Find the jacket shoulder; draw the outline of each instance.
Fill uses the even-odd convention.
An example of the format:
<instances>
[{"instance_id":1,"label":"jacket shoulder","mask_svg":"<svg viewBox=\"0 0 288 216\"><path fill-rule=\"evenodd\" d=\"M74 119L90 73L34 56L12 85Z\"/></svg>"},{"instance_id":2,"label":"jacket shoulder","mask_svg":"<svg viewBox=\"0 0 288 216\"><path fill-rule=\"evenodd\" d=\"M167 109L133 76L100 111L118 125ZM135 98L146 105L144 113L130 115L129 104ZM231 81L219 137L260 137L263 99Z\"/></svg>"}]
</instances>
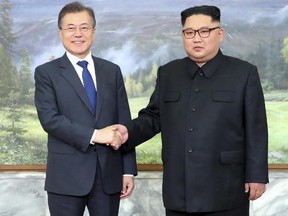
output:
<instances>
[{"instance_id":1,"label":"jacket shoulder","mask_svg":"<svg viewBox=\"0 0 288 216\"><path fill-rule=\"evenodd\" d=\"M95 64L100 65L104 65L112 67L120 67L115 63L114 63L111 61L101 58L93 56L93 61L94 59Z\"/></svg>"},{"instance_id":2,"label":"jacket shoulder","mask_svg":"<svg viewBox=\"0 0 288 216\"><path fill-rule=\"evenodd\" d=\"M54 59L45 63L41 64L36 67L36 69L39 68L47 68L55 66L60 64L61 58L57 58L55 59Z\"/></svg>"},{"instance_id":3,"label":"jacket shoulder","mask_svg":"<svg viewBox=\"0 0 288 216\"><path fill-rule=\"evenodd\" d=\"M170 67L177 66L181 65L186 61L187 57L186 58L178 59L173 60L161 66L164 67Z\"/></svg>"},{"instance_id":4,"label":"jacket shoulder","mask_svg":"<svg viewBox=\"0 0 288 216\"><path fill-rule=\"evenodd\" d=\"M180 59L177 59L173 60L159 67L159 71L157 72L164 71L167 73L172 72L176 71L175 70L179 72L180 71L185 71L185 69L187 66L188 57Z\"/></svg>"},{"instance_id":5,"label":"jacket shoulder","mask_svg":"<svg viewBox=\"0 0 288 216\"><path fill-rule=\"evenodd\" d=\"M248 60L244 60L236 57L231 56L223 55L224 60L225 64L231 63L230 64L235 66L236 65L250 68L252 67L256 67L256 65L252 64L253 63L246 61Z\"/></svg>"}]
</instances>

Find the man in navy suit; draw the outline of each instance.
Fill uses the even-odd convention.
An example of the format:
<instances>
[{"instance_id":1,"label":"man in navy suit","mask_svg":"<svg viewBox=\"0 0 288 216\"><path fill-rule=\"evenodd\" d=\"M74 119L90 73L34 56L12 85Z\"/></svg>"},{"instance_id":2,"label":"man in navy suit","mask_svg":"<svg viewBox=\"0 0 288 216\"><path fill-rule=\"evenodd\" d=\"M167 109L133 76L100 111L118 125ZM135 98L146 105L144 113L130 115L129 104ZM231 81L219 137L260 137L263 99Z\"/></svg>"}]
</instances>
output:
<instances>
[{"instance_id":1,"label":"man in navy suit","mask_svg":"<svg viewBox=\"0 0 288 216\"><path fill-rule=\"evenodd\" d=\"M117 149L123 142L121 134L109 125L126 122L131 119L127 97L122 75L119 66L106 60L95 57L91 54L91 46L94 38L96 22L93 10L77 2L73 2L64 6L59 14L58 20L59 34L66 51L62 57L39 66L35 69L35 103L41 125L48 135L48 151L45 189L48 194L48 203L51 216L82 216L86 206L91 216L118 216L120 198L126 198L130 196L134 187L134 181L133 176L137 175L135 148L130 151L114 150L110 145ZM85 90L86 86L85 82L86 78L82 77L84 66L79 63L84 61L87 66L85 70L88 75L93 94L91 103Z\"/></svg>"},{"instance_id":2,"label":"man in navy suit","mask_svg":"<svg viewBox=\"0 0 288 216\"><path fill-rule=\"evenodd\" d=\"M182 37L185 50L188 56L182 59L177 59L159 67L156 86L147 107L141 110L137 118L125 124L126 127L118 125L118 129L125 136L129 135L128 141L125 145L127 149L135 147L161 131L162 143L163 178L163 198L167 216L249 216L249 200L256 200L265 192L265 185L268 181L268 166L267 159L268 139L267 124L264 99L259 77L256 66L245 61L222 54L220 44L224 36L224 32L220 22L220 9L214 6L203 5L186 9L181 14L182 28Z\"/></svg>"}]
</instances>

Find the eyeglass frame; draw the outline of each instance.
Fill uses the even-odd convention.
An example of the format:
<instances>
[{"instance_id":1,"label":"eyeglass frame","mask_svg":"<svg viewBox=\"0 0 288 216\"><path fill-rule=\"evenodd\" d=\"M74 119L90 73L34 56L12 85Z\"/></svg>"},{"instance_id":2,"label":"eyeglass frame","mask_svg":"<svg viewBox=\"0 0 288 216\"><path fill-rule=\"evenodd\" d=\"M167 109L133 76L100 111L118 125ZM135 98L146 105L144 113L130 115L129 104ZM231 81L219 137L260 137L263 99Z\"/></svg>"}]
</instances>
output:
<instances>
[{"instance_id":1,"label":"eyeglass frame","mask_svg":"<svg viewBox=\"0 0 288 216\"><path fill-rule=\"evenodd\" d=\"M210 32L216 29L221 29L221 26L216 26L218 27L208 28L209 27L205 28L207 27L203 28L203 27L197 30L195 30L191 28L187 28L183 30L182 31L183 34L186 39L191 39L195 37L197 32L198 34L201 38L208 38L210 36ZM185 31L187 31L188 30L192 30L194 33L195 34L191 37L187 37L187 34L186 36ZM202 30L208 30L208 35L204 37L202 36L201 35L200 31Z\"/></svg>"},{"instance_id":2,"label":"eyeglass frame","mask_svg":"<svg viewBox=\"0 0 288 216\"><path fill-rule=\"evenodd\" d=\"M89 27L92 25L87 24L83 24L79 26L77 26L73 24L68 24L66 28L62 28L62 26L58 29L63 30L67 31L66 32L75 34L76 30L79 29L79 30L82 34L86 33L90 30L93 29L94 31L95 27L93 27L93 24L92 27Z\"/></svg>"}]
</instances>

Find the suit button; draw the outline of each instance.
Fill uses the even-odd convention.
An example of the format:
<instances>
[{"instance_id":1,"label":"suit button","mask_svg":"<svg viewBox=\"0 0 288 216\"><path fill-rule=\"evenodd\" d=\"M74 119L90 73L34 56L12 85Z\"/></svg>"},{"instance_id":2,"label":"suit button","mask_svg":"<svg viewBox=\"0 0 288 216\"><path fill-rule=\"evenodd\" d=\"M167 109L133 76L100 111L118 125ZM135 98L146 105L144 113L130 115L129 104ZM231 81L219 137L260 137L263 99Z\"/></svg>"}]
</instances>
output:
<instances>
[{"instance_id":1,"label":"suit button","mask_svg":"<svg viewBox=\"0 0 288 216\"><path fill-rule=\"evenodd\" d=\"M200 91L198 90L200 89L196 88L193 90L197 93Z\"/></svg>"},{"instance_id":2,"label":"suit button","mask_svg":"<svg viewBox=\"0 0 288 216\"><path fill-rule=\"evenodd\" d=\"M196 110L196 108L194 107L191 109L194 113Z\"/></svg>"},{"instance_id":3,"label":"suit button","mask_svg":"<svg viewBox=\"0 0 288 216\"><path fill-rule=\"evenodd\" d=\"M195 129L192 127L187 130L190 132L191 132Z\"/></svg>"},{"instance_id":4,"label":"suit button","mask_svg":"<svg viewBox=\"0 0 288 216\"><path fill-rule=\"evenodd\" d=\"M188 152L191 153L192 153L193 149L189 149Z\"/></svg>"}]
</instances>

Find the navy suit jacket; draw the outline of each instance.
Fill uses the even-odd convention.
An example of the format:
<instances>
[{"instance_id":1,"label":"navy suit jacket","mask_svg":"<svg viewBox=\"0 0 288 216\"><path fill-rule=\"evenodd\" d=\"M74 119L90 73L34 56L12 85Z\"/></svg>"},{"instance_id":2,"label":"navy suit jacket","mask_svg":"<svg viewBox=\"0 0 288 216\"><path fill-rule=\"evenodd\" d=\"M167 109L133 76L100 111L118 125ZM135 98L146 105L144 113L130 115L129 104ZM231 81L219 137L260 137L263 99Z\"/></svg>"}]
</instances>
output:
<instances>
[{"instance_id":1,"label":"navy suit jacket","mask_svg":"<svg viewBox=\"0 0 288 216\"><path fill-rule=\"evenodd\" d=\"M103 188L106 193L111 194L121 191L123 174L137 174L135 150L125 152L120 149L116 151L105 145L99 144L91 145L90 140L95 129L100 129L112 124L123 123L131 119L130 112L122 75L119 66L108 61L93 56L97 83L97 111L96 116L94 115L84 88L73 66L65 54L64 56L39 66L35 69L35 103L39 119L43 128L48 133L48 151L45 190L55 193L80 196L89 193L94 181L97 163L99 163L101 169L103 184Z\"/></svg>"},{"instance_id":2,"label":"navy suit jacket","mask_svg":"<svg viewBox=\"0 0 288 216\"><path fill-rule=\"evenodd\" d=\"M188 212L210 212L230 209L238 207L248 201L248 195L244 191L244 182L268 183L268 165L267 161L268 135L264 99L257 68L253 65L245 61L224 55L220 52L202 67L203 72L199 73L197 64L187 57L173 61L163 66L159 67L156 87L150 99L148 106L139 112L139 117L127 123L129 138L126 148L133 147L145 141L161 131L162 143L163 178L163 197L165 207L169 209Z\"/></svg>"}]
</instances>

